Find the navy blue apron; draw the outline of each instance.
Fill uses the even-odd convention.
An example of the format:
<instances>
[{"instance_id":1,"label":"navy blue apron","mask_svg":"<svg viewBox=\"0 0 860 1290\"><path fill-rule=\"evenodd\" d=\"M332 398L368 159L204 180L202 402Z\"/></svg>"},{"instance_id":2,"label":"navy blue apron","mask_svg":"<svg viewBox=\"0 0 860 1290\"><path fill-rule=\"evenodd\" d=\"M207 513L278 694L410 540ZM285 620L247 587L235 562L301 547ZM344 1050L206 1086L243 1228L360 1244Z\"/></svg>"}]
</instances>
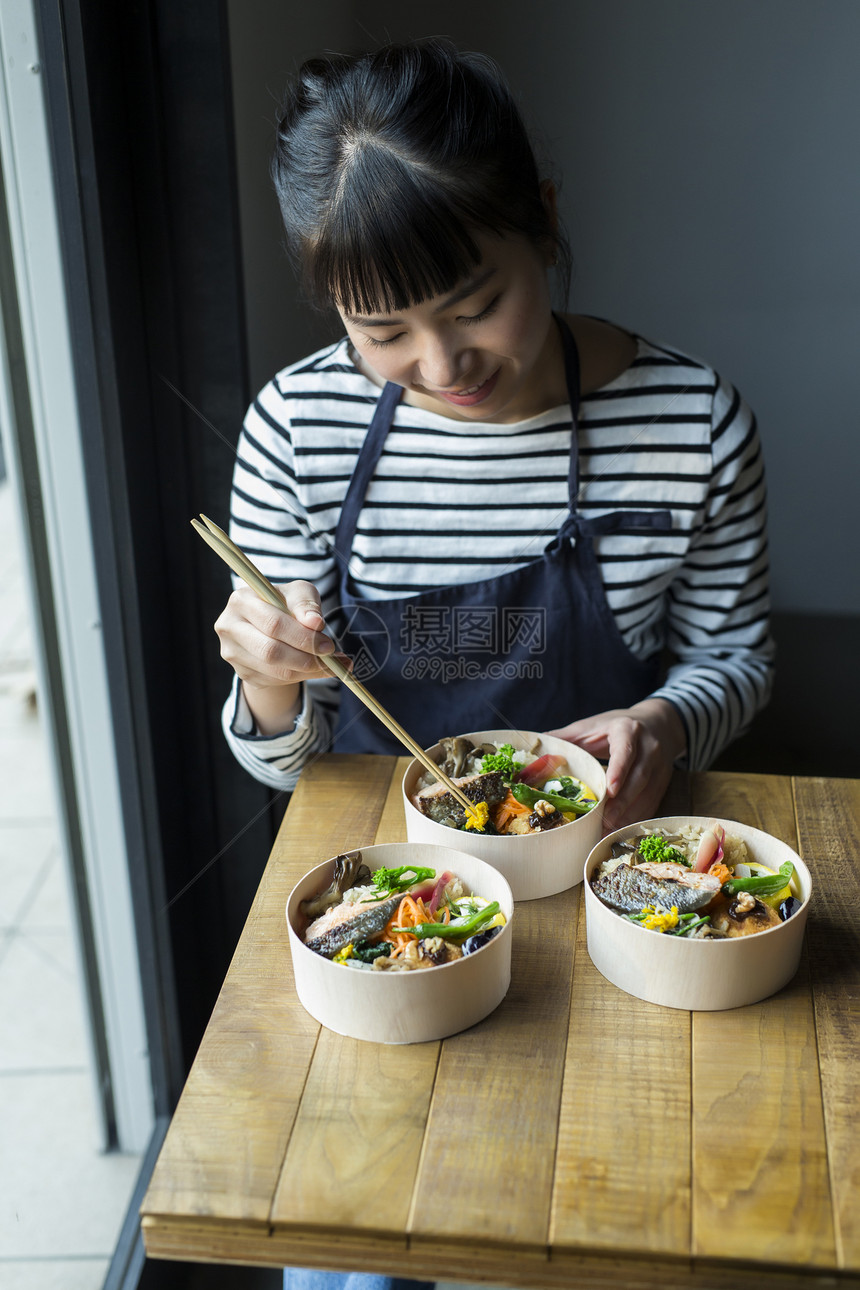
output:
<instances>
[{"instance_id":1,"label":"navy blue apron","mask_svg":"<svg viewBox=\"0 0 860 1290\"><path fill-rule=\"evenodd\" d=\"M572 426L569 474L569 513L539 558L501 576L434 589L400 599L358 601L348 567L358 518L403 389L390 382L383 388L348 489L334 540L341 567L339 596L346 623L337 643L354 661L354 674L422 746L430 746L443 736L487 729L549 730L609 709L626 708L646 697L660 682L659 656L641 661L627 648L608 604L594 548L594 536L628 529L671 529L670 511L620 511L588 520L578 512L579 460L576 428L580 387L578 351L568 325L559 317ZM401 743L343 686L334 745L335 752L400 754Z\"/></svg>"}]
</instances>

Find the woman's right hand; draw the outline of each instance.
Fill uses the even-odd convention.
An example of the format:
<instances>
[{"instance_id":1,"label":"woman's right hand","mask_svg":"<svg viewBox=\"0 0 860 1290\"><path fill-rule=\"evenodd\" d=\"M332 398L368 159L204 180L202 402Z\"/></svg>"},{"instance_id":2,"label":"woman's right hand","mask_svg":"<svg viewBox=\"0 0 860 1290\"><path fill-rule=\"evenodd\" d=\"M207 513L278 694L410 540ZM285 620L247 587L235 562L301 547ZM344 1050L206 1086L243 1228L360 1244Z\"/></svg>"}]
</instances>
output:
<instances>
[{"instance_id":1,"label":"woman's right hand","mask_svg":"<svg viewBox=\"0 0 860 1290\"><path fill-rule=\"evenodd\" d=\"M335 653L334 642L325 635L319 595L312 583L295 580L279 587L286 600L287 610L281 610L263 601L249 588L243 586L233 591L214 627L221 643L221 655L233 668L242 681L245 697L262 735L278 733L294 720L300 705L300 682L332 674L319 662L320 656Z\"/></svg>"}]
</instances>

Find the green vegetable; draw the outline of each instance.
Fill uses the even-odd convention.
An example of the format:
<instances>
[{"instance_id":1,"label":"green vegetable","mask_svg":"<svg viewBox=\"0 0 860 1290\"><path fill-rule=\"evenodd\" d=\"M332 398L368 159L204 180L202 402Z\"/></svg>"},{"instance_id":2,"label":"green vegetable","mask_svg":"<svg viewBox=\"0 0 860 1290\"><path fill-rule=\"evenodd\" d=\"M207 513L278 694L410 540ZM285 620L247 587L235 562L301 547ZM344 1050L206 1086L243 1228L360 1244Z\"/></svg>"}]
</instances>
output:
<instances>
[{"instance_id":1,"label":"green vegetable","mask_svg":"<svg viewBox=\"0 0 860 1290\"><path fill-rule=\"evenodd\" d=\"M682 936L703 924L708 924L710 920L710 915L700 916L695 912L681 914L676 928L662 933L667 935ZM633 913L622 914L630 922L640 923L645 921L649 916L649 912L644 910Z\"/></svg>"},{"instance_id":2,"label":"green vegetable","mask_svg":"<svg viewBox=\"0 0 860 1290\"><path fill-rule=\"evenodd\" d=\"M374 884L378 891L388 895L403 892L416 883L435 877L435 872L433 868L413 866L404 866L390 869L384 868L377 869L372 876Z\"/></svg>"},{"instance_id":3,"label":"green vegetable","mask_svg":"<svg viewBox=\"0 0 860 1290\"><path fill-rule=\"evenodd\" d=\"M786 861L775 874L768 875L752 876L748 878L734 878L725 882L722 887L723 895L732 896L742 891L747 891L758 897L765 897L775 895L788 885L794 873L794 864L790 861Z\"/></svg>"},{"instance_id":4,"label":"green vegetable","mask_svg":"<svg viewBox=\"0 0 860 1290\"><path fill-rule=\"evenodd\" d=\"M546 801L562 812L580 815L587 813L596 803L590 800L576 801L562 795L532 788L522 783L511 784L511 793L517 801L526 806L532 807L540 800Z\"/></svg>"},{"instance_id":5,"label":"green vegetable","mask_svg":"<svg viewBox=\"0 0 860 1290\"><path fill-rule=\"evenodd\" d=\"M639 841L637 849L639 854L648 862L668 862L682 864L686 867L692 867L690 862L684 853L669 844L664 836L659 834L653 834L643 838Z\"/></svg>"},{"instance_id":6,"label":"green vegetable","mask_svg":"<svg viewBox=\"0 0 860 1290\"><path fill-rule=\"evenodd\" d=\"M514 759L515 750L511 744L507 743L500 746L498 752L484 755L481 761L481 773L486 773L492 771L500 771L505 779L510 780L519 772L520 766Z\"/></svg>"},{"instance_id":7,"label":"green vegetable","mask_svg":"<svg viewBox=\"0 0 860 1290\"><path fill-rule=\"evenodd\" d=\"M410 933L421 939L432 937L441 937L447 939L468 937L485 923L492 920L499 911L499 902L493 902L469 918L460 921L452 920L449 924L437 923L419 924L413 927L403 928L394 928L393 931Z\"/></svg>"},{"instance_id":8,"label":"green vegetable","mask_svg":"<svg viewBox=\"0 0 860 1290\"><path fill-rule=\"evenodd\" d=\"M366 963L372 963L377 957L390 956L392 948L391 942L384 941L374 944L366 940L354 944L352 956Z\"/></svg>"},{"instance_id":9,"label":"green vegetable","mask_svg":"<svg viewBox=\"0 0 860 1290\"><path fill-rule=\"evenodd\" d=\"M568 776L564 776L559 781L561 788L561 795L572 800L580 797L583 790L581 785Z\"/></svg>"},{"instance_id":10,"label":"green vegetable","mask_svg":"<svg viewBox=\"0 0 860 1290\"><path fill-rule=\"evenodd\" d=\"M682 915L677 929L669 934L677 936L682 936L701 925L710 923L710 916L706 915L698 918L694 915Z\"/></svg>"}]
</instances>

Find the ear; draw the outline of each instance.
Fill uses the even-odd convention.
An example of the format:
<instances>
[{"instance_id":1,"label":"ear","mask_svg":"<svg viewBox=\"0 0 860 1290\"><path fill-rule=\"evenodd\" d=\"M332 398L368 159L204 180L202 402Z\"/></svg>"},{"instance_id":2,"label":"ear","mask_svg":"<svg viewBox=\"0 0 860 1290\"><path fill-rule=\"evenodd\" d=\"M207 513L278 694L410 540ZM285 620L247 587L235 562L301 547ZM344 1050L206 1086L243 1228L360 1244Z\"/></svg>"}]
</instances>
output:
<instances>
[{"instance_id":1,"label":"ear","mask_svg":"<svg viewBox=\"0 0 860 1290\"><path fill-rule=\"evenodd\" d=\"M557 243L558 219L557 190L553 181L549 179L543 179L540 183L540 196L546 212L552 233L552 243L548 249L548 259L550 263L555 264L557 259Z\"/></svg>"}]
</instances>

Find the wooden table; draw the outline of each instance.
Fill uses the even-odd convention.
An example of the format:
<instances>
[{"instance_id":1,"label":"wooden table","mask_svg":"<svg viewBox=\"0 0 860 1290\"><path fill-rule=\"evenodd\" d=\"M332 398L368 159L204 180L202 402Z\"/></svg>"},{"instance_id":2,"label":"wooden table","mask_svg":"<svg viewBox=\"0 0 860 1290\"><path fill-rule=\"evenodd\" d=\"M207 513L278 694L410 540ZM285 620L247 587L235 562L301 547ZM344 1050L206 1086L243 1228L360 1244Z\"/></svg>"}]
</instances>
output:
<instances>
[{"instance_id":1,"label":"wooden table","mask_svg":"<svg viewBox=\"0 0 860 1290\"><path fill-rule=\"evenodd\" d=\"M801 968L793 982L770 1001L730 1012L690 1014L643 1003L615 989L595 971L586 952L582 890L517 906L511 988L503 1005L481 1025L442 1042L392 1048L347 1040L323 1029L304 1012L294 993L284 916L287 893L305 870L347 848L405 837L399 788L406 759L330 756L302 774L141 1208L146 1253L159 1258L377 1271L437 1280L466 1280L535 1287L763 1287L860 1286L860 781L710 774L676 777L662 810L724 815L763 828L794 846L811 867L815 888Z\"/></svg>"}]
</instances>

